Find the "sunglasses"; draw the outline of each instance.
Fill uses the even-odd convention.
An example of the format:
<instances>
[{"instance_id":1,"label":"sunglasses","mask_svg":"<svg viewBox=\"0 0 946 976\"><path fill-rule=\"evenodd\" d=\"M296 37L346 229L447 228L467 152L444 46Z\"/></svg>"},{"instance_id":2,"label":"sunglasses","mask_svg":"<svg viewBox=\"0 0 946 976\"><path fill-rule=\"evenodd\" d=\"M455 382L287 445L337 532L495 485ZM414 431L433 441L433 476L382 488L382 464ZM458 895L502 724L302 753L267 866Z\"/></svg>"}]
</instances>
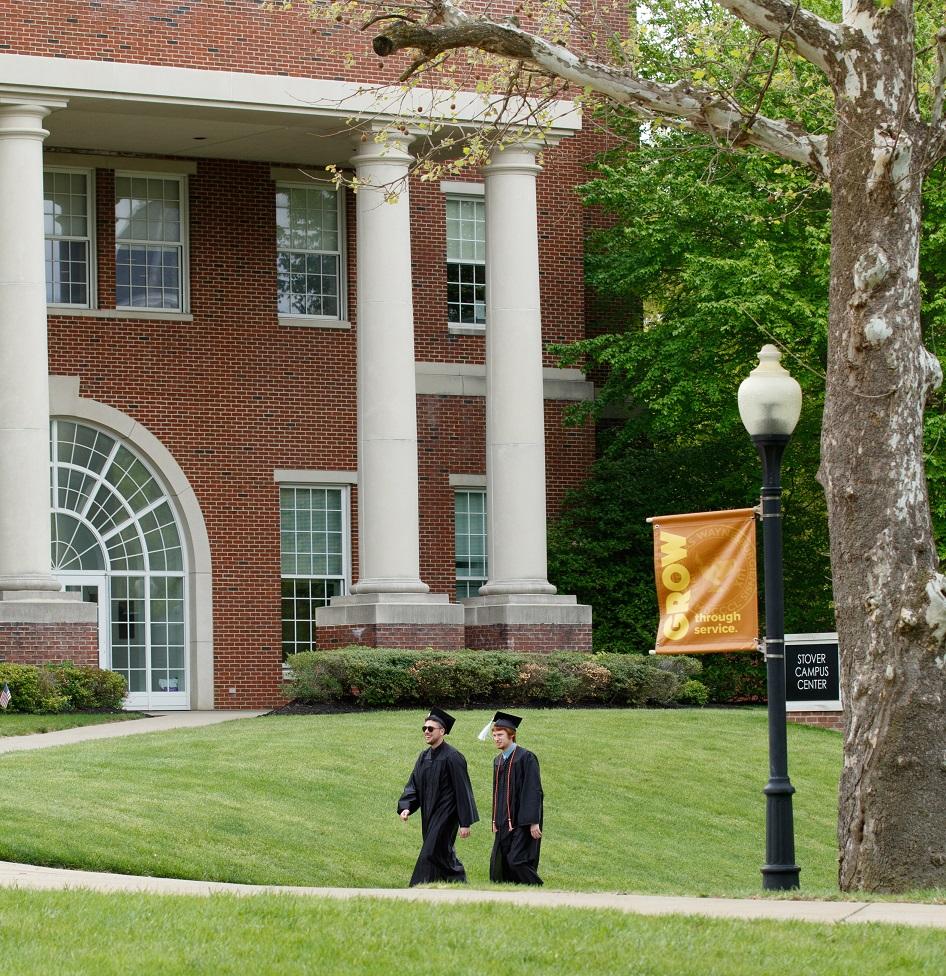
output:
<instances>
[{"instance_id":1,"label":"sunglasses","mask_svg":"<svg viewBox=\"0 0 946 976\"><path fill-rule=\"evenodd\" d=\"M425 725L421 727L423 732L433 732L437 730L438 726L429 725Z\"/></svg>"}]
</instances>

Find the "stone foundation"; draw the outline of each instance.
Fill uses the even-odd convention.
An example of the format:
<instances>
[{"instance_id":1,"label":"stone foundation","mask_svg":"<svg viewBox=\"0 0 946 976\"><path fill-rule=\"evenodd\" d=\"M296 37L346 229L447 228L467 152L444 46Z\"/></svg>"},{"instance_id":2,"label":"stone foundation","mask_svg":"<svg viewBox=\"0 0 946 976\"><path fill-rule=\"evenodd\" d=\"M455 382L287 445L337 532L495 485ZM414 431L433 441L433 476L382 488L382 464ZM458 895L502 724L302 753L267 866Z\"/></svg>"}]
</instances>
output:
<instances>
[{"instance_id":1,"label":"stone foundation","mask_svg":"<svg viewBox=\"0 0 946 976\"><path fill-rule=\"evenodd\" d=\"M97 666L99 662L97 608L93 604L81 602L79 594L50 591L5 591L0 594L0 657L8 662L32 665L69 662L78 665Z\"/></svg>"},{"instance_id":2,"label":"stone foundation","mask_svg":"<svg viewBox=\"0 0 946 976\"><path fill-rule=\"evenodd\" d=\"M844 716L842 711L794 711L786 713L787 721L817 727L829 728L838 731L843 731L844 725Z\"/></svg>"}]
</instances>

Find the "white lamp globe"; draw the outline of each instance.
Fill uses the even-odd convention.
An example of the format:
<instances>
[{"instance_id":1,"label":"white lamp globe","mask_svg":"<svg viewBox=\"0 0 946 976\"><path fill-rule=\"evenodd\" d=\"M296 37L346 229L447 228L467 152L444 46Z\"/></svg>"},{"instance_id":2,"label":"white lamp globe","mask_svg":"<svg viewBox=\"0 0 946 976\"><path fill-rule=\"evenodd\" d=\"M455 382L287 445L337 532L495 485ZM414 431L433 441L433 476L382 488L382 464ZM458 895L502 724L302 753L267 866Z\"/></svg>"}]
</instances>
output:
<instances>
[{"instance_id":1,"label":"white lamp globe","mask_svg":"<svg viewBox=\"0 0 946 976\"><path fill-rule=\"evenodd\" d=\"M740 385L738 392L738 406L741 419L750 436L782 435L790 436L796 427L801 411L802 395L800 385L780 363L781 353L773 344L766 344L758 354L759 364Z\"/></svg>"}]
</instances>

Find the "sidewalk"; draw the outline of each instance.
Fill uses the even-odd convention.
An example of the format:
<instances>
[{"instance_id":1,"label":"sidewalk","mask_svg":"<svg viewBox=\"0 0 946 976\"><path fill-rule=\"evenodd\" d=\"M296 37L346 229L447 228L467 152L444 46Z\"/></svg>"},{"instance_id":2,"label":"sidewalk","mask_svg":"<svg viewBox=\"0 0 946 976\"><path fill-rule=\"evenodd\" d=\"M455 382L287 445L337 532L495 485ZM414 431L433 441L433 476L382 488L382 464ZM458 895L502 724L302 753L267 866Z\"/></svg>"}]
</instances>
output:
<instances>
[{"instance_id":1,"label":"sidewalk","mask_svg":"<svg viewBox=\"0 0 946 976\"><path fill-rule=\"evenodd\" d=\"M217 710L213 711L179 711L151 713L145 718L105 723L31 735L0 737L0 754L65 745L88 740L96 740L183 728L191 728L216 724L237 719L259 716L265 714L265 710Z\"/></svg>"},{"instance_id":2,"label":"sidewalk","mask_svg":"<svg viewBox=\"0 0 946 976\"><path fill-rule=\"evenodd\" d=\"M883 923L946 929L946 905L896 903L707 898L563 892L527 888L484 890L455 886L444 888L376 889L263 886L136 876L48 868L0 861L0 887L41 890L80 889L111 893L128 892L189 896L281 894L339 899L368 898L435 903L462 903L501 902L523 906L618 910L627 913L653 916L677 914L748 920L753 919L794 920L821 923Z\"/></svg>"}]
</instances>

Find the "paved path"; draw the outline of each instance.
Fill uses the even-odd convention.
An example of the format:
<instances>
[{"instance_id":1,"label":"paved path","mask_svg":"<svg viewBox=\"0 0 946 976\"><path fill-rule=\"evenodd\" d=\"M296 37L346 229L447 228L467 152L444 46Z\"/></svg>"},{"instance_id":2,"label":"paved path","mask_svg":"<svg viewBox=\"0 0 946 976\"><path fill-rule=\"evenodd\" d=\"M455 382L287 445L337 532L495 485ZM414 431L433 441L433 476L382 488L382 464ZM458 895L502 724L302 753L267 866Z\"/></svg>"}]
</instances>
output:
<instances>
[{"instance_id":1,"label":"paved path","mask_svg":"<svg viewBox=\"0 0 946 976\"><path fill-rule=\"evenodd\" d=\"M0 861L0 887L54 890L64 889L206 896L222 892L242 896L276 893L337 899L372 898L431 903L468 903L499 902L538 907L608 908L639 915L698 915L718 918L796 920L826 923L859 923L876 922L946 929L946 905L873 902L705 898L563 892L529 888L481 890L458 886L436 889L377 889L259 886L66 870ZM34 735L0 738L0 753L49 747L83 741L209 725L231 720L262 715L263 711L186 711L159 713L143 719L103 724Z\"/></svg>"},{"instance_id":2,"label":"paved path","mask_svg":"<svg viewBox=\"0 0 946 976\"><path fill-rule=\"evenodd\" d=\"M946 905L753 899L705 898L561 892L530 888L481 890L457 886L435 889L378 889L260 886L64 870L0 861L0 887L48 890L81 889L112 893L125 892L203 896L223 893L241 896L264 894L284 894L338 899L373 898L414 902L457 903L501 902L534 907L568 907L590 909L614 909L628 913L646 915L697 915L717 918L794 920L825 923L886 923L946 929Z\"/></svg>"},{"instance_id":3,"label":"paved path","mask_svg":"<svg viewBox=\"0 0 946 976\"><path fill-rule=\"evenodd\" d=\"M212 711L181 711L150 713L146 718L104 723L30 735L0 737L0 754L4 753L52 747L90 740L95 740L182 728L190 728L215 724L236 719L253 717L265 714L265 710L216 710Z\"/></svg>"}]
</instances>

